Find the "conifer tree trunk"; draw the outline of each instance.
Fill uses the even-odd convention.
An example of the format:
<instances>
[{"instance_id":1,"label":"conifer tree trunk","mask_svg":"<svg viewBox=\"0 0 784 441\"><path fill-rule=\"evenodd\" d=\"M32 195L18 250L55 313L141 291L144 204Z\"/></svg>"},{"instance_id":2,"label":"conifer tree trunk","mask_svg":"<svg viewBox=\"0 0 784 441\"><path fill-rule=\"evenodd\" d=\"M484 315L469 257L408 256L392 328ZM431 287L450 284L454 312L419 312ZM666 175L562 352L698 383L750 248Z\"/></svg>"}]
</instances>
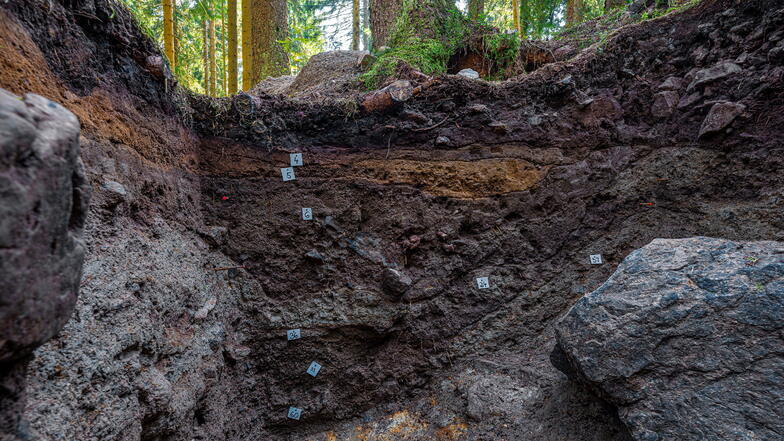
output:
<instances>
[{"instance_id":1,"label":"conifer tree trunk","mask_svg":"<svg viewBox=\"0 0 784 441\"><path fill-rule=\"evenodd\" d=\"M360 0L353 0L353 16L352 37L352 41L351 50L359 50L360 34Z\"/></svg>"},{"instance_id":2,"label":"conifer tree trunk","mask_svg":"<svg viewBox=\"0 0 784 441\"><path fill-rule=\"evenodd\" d=\"M362 42L363 50L370 51L370 43L369 38L368 31L370 27L369 6L369 0L362 0Z\"/></svg>"},{"instance_id":3,"label":"conifer tree trunk","mask_svg":"<svg viewBox=\"0 0 784 441\"><path fill-rule=\"evenodd\" d=\"M484 12L484 6L485 0L469 0L468 5L468 16L472 21L476 21Z\"/></svg>"},{"instance_id":4,"label":"conifer tree trunk","mask_svg":"<svg viewBox=\"0 0 784 441\"><path fill-rule=\"evenodd\" d=\"M250 41L249 48L251 64L246 66L243 56L243 68L248 70L248 79L247 88L253 87L264 79L270 76L276 77L290 74L290 69L288 56L280 42L288 38L288 13L286 0L251 0L249 9Z\"/></svg>"},{"instance_id":5,"label":"conifer tree trunk","mask_svg":"<svg viewBox=\"0 0 784 441\"><path fill-rule=\"evenodd\" d=\"M210 74L209 51L209 33L208 29L209 27L207 18L202 22L203 51L202 49L203 63L203 70L204 74L203 78L204 82L204 90L206 95L210 95Z\"/></svg>"},{"instance_id":6,"label":"conifer tree trunk","mask_svg":"<svg viewBox=\"0 0 784 441\"><path fill-rule=\"evenodd\" d=\"M228 0L227 4L228 6L228 66L227 70L228 94L233 95L237 93L238 66L237 53L238 46L237 37L237 0Z\"/></svg>"},{"instance_id":7,"label":"conifer tree trunk","mask_svg":"<svg viewBox=\"0 0 784 441\"><path fill-rule=\"evenodd\" d=\"M164 23L164 27L163 31L164 35L164 49L172 71L174 71L176 61L174 49L174 0L162 0Z\"/></svg>"},{"instance_id":8,"label":"conifer tree trunk","mask_svg":"<svg viewBox=\"0 0 784 441\"><path fill-rule=\"evenodd\" d=\"M214 20L209 20L209 57L210 63L210 92L211 96L217 96L217 77L216 54L216 47L215 24Z\"/></svg>"},{"instance_id":9,"label":"conifer tree trunk","mask_svg":"<svg viewBox=\"0 0 784 441\"><path fill-rule=\"evenodd\" d=\"M172 66L173 70L180 63L178 63L180 52L180 40L179 36L180 32L178 25L177 14L176 8L174 12L173 25L174 52L174 66Z\"/></svg>"},{"instance_id":10,"label":"conifer tree trunk","mask_svg":"<svg viewBox=\"0 0 784 441\"><path fill-rule=\"evenodd\" d=\"M372 47L375 51L384 46L388 45L388 40L398 15L402 6L403 0L370 0L370 24L372 39Z\"/></svg>"},{"instance_id":11,"label":"conifer tree trunk","mask_svg":"<svg viewBox=\"0 0 784 441\"><path fill-rule=\"evenodd\" d=\"M242 62L243 66L242 79L242 90L248 91L253 85L251 80L253 61L252 57L253 53L251 49L252 45L251 36L252 32L251 3L255 0L242 0L242 9L241 13L242 21Z\"/></svg>"},{"instance_id":12,"label":"conifer tree trunk","mask_svg":"<svg viewBox=\"0 0 784 441\"><path fill-rule=\"evenodd\" d=\"M220 88L222 96L228 96L227 85L227 49L226 32L225 1L221 0L220 4L221 14L221 28L220 36L221 58L221 86Z\"/></svg>"},{"instance_id":13,"label":"conifer tree trunk","mask_svg":"<svg viewBox=\"0 0 784 441\"><path fill-rule=\"evenodd\" d=\"M520 16L520 7L519 0L512 0L513 17L515 30L518 34L519 38L523 38L524 37L522 32Z\"/></svg>"},{"instance_id":14,"label":"conifer tree trunk","mask_svg":"<svg viewBox=\"0 0 784 441\"><path fill-rule=\"evenodd\" d=\"M582 20L583 0L567 0L566 17L566 25L571 26L580 23Z\"/></svg>"}]
</instances>

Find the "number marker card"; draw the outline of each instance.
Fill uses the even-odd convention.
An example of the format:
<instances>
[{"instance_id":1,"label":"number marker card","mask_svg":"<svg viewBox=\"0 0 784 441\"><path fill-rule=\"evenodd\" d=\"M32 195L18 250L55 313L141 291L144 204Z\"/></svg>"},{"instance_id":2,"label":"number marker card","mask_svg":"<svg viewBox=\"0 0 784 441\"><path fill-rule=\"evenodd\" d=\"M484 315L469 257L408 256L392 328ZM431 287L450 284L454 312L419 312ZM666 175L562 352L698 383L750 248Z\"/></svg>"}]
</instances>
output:
<instances>
[{"instance_id":1,"label":"number marker card","mask_svg":"<svg viewBox=\"0 0 784 441\"><path fill-rule=\"evenodd\" d=\"M300 166L304 165L303 164L302 153L294 153L290 154L290 163L291 167Z\"/></svg>"},{"instance_id":2,"label":"number marker card","mask_svg":"<svg viewBox=\"0 0 784 441\"><path fill-rule=\"evenodd\" d=\"M305 220L311 220L313 219L312 214L312 208L302 208L302 219Z\"/></svg>"},{"instance_id":3,"label":"number marker card","mask_svg":"<svg viewBox=\"0 0 784 441\"><path fill-rule=\"evenodd\" d=\"M490 287L489 281L489 277L480 277L476 279L477 285L479 289L486 289Z\"/></svg>"},{"instance_id":4,"label":"number marker card","mask_svg":"<svg viewBox=\"0 0 784 441\"><path fill-rule=\"evenodd\" d=\"M307 371L308 374L314 377L316 377L320 370L322 366L318 363L314 361L310 364L310 365Z\"/></svg>"},{"instance_id":5,"label":"number marker card","mask_svg":"<svg viewBox=\"0 0 784 441\"><path fill-rule=\"evenodd\" d=\"M288 413L287 415L289 419L298 420L300 419L303 410L295 407L289 407Z\"/></svg>"},{"instance_id":6,"label":"number marker card","mask_svg":"<svg viewBox=\"0 0 784 441\"><path fill-rule=\"evenodd\" d=\"M603 263L602 256L603 255L597 254L595 255L590 255L590 263L594 265L599 265Z\"/></svg>"},{"instance_id":7,"label":"number marker card","mask_svg":"<svg viewBox=\"0 0 784 441\"><path fill-rule=\"evenodd\" d=\"M293 167L289 167L287 168L282 168L281 171L283 179L283 181L289 181L294 180L296 179Z\"/></svg>"},{"instance_id":8,"label":"number marker card","mask_svg":"<svg viewBox=\"0 0 784 441\"><path fill-rule=\"evenodd\" d=\"M301 333L300 329L293 329L287 331L287 340L291 341L292 340L300 339L301 337Z\"/></svg>"}]
</instances>

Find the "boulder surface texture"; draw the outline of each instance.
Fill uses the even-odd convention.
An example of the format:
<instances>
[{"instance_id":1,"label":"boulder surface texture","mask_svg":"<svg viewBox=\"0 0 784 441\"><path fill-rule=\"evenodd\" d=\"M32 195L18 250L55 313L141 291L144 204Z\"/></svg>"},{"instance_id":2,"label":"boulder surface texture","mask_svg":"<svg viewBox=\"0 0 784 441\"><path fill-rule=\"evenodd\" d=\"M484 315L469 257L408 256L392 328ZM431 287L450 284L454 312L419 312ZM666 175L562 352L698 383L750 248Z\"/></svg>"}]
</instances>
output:
<instances>
[{"instance_id":1,"label":"boulder surface texture","mask_svg":"<svg viewBox=\"0 0 784 441\"><path fill-rule=\"evenodd\" d=\"M58 104L37 95L29 94L22 99L0 89L0 438L17 430L18 416L17 407L22 405L24 393L23 369L32 351L60 331L70 317L75 305L82 271L84 248L81 238L89 193L79 155L79 122L73 114Z\"/></svg>"},{"instance_id":2,"label":"boulder surface texture","mask_svg":"<svg viewBox=\"0 0 784 441\"><path fill-rule=\"evenodd\" d=\"M784 244L777 242L741 242L698 237L689 239L658 239L629 255L605 284L576 303L557 326L557 346L552 358L557 367L573 378L586 383L619 408L619 415L636 440L784 440L784 300Z\"/></svg>"}]
</instances>

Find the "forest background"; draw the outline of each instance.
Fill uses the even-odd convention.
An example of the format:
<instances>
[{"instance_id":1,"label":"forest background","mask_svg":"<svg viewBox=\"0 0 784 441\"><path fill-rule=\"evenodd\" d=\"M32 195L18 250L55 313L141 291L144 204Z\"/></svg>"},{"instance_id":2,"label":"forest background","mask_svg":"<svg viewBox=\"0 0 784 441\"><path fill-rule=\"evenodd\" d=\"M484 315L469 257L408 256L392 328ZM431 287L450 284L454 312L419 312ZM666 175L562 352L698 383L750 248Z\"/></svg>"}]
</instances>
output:
<instances>
[{"instance_id":1,"label":"forest background","mask_svg":"<svg viewBox=\"0 0 784 441\"><path fill-rule=\"evenodd\" d=\"M182 86L194 92L216 96L227 96L237 92L231 86L237 83L236 90L247 90L259 80L271 76L294 74L300 71L312 56L323 51L346 49L373 50L370 14L373 0L284 0L287 8L283 11L287 27L275 40L287 57L281 59L278 66L252 79L243 65L243 37L247 39L264 32L254 31L243 22L242 0L122 0L131 10L144 32L159 45L168 58L174 74ZM557 38L564 28L603 14L607 5L605 0L457 0L454 6L462 13L483 24L511 34L517 34L520 39L543 40ZM170 12L171 49L166 50L167 8ZM230 16L229 8L237 8L235 24ZM477 14L470 10L481 3L481 12ZM236 36L229 32L230 26L236 26ZM229 62L235 56L236 63Z\"/></svg>"}]
</instances>

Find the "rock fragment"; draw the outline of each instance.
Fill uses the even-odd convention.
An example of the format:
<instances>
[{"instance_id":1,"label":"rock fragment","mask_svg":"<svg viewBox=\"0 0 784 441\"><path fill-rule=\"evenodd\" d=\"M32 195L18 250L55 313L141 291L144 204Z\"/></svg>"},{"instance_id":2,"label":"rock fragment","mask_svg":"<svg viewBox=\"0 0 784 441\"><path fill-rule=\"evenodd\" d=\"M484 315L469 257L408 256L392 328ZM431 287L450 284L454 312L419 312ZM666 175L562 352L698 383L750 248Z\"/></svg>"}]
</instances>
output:
<instances>
[{"instance_id":1,"label":"rock fragment","mask_svg":"<svg viewBox=\"0 0 784 441\"><path fill-rule=\"evenodd\" d=\"M412 279L406 274L399 270L391 268L387 268L384 270L383 281L383 289L389 294L397 296L402 296L409 289L412 284Z\"/></svg>"},{"instance_id":2,"label":"rock fragment","mask_svg":"<svg viewBox=\"0 0 784 441\"><path fill-rule=\"evenodd\" d=\"M736 64L732 62L725 61L709 68L697 71L692 81L687 88L689 92L698 87L710 82L735 74L742 72L742 68Z\"/></svg>"},{"instance_id":3,"label":"rock fragment","mask_svg":"<svg viewBox=\"0 0 784 441\"><path fill-rule=\"evenodd\" d=\"M619 408L619 415L636 440L697 440L780 439L784 429L784 349L784 256L780 242L743 242L697 237L688 239L658 239L629 255L606 283L578 301L556 327L557 346L552 358L556 366L573 379L586 383Z\"/></svg>"},{"instance_id":4,"label":"rock fragment","mask_svg":"<svg viewBox=\"0 0 784 441\"><path fill-rule=\"evenodd\" d=\"M729 102L721 102L713 105L701 126L699 133L699 138L721 131L730 125L734 120L738 116L747 108L742 104Z\"/></svg>"},{"instance_id":5,"label":"rock fragment","mask_svg":"<svg viewBox=\"0 0 784 441\"><path fill-rule=\"evenodd\" d=\"M77 299L85 251L82 235L90 192L79 156L79 120L63 107L41 96L29 94L21 98L0 89L0 385L0 438L5 439L7 430L15 430L24 400L24 368L32 351L58 333L70 317Z\"/></svg>"},{"instance_id":6,"label":"rock fragment","mask_svg":"<svg viewBox=\"0 0 784 441\"><path fill-rule=\"evenodd\" d=\"M438 136L435 141L436 146L448 146L451 142L451 141L448 137L444 136Z\"/></svg>"},{"instance_id":7,"label":"rock fragment","mask_svg":"<svg viewBox=\"0 0 784 441\"><path fill-rule=\"evenodd\" d=\"M458 75L471 79L479 79L480 77L479 73L472 69L468 68L467 68L458 72L457 76Z\"/></svg>"},{"instance_id":8,"label":"rock fragment","mask_svg":"<svg viewBox=\"0 0 784 441\"><path fill-rule=\"evenodd\" d=\"M670 116L677 107L680 99L678 93L670 90L660 92L654 95L654 101L651 110L652 115L658 118L666 118Z\"/></svg>"}]
</instances>

